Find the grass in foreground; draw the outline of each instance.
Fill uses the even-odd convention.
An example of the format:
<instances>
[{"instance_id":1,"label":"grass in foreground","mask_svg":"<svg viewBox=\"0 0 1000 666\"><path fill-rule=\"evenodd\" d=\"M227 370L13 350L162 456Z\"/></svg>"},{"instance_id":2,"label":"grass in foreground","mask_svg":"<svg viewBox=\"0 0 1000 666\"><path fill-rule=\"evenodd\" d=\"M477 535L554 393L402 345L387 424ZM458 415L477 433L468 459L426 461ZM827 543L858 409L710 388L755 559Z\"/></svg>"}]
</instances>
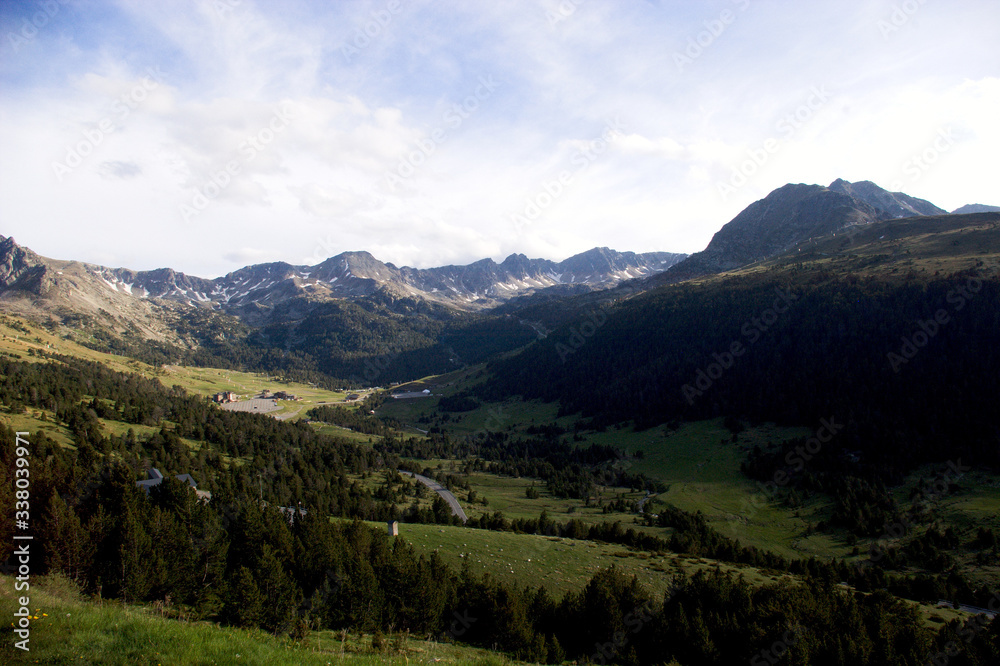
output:
<instances>
[{"instance_id":1,"label":"grass in foreground","mask_svg":"<svg viewBox=\"0 0 1000 666\"><path fill-rule=\"evenodd\" d=\"M204 664L346 664L350 665L444 663L494 665L498 666L515 663L504 657L483 650L448 644L403 638L401 649L394 653L374 653L371 648L371 636L328 631L314 632L301 642L276 637L261 631L222 627L210 622L186 622L163 617L153 608L142 606L126 606L116 602L92 602L82 600L71 582L61 577L36 578L30 590L31 612L38 617L31 625L30 653L12 647L16 639L9 626L16 604L12 577L1 576L0 607L5 627L0 648L0 663L93 664L148 664L177 665Z\"/></svg>"}]
</instances>

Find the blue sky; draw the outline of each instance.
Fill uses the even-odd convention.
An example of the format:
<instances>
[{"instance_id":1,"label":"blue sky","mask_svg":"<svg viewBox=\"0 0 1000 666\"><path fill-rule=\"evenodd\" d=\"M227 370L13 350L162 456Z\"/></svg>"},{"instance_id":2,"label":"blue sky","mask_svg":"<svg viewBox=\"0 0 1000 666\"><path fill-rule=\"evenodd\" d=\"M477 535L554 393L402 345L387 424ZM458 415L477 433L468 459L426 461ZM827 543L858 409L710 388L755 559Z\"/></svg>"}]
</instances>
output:
<instances>
[{"instance_id":1,"label":"blue sky","mask_svg":"<svg viewBox=\"0 0 1000 666\"><path fill-rule=\"evenodd\" d=\"M828 184L836 178L870 180L953 209L967 203L1000 204L995 157L1000 151L1000 47L996 39L1000 5L994 0L849 0L833 3L749 0L675 1L664 0L350 1L43 0L0 4L0 232L46 256L142 269L167 266L209 278L258 261L314 263L345 250L368 250L384 261L423 267L503 257L513 252L558 260L598 245L633 251L698 251L739 211L787 182Z\"/></svg>"}]
</instances>

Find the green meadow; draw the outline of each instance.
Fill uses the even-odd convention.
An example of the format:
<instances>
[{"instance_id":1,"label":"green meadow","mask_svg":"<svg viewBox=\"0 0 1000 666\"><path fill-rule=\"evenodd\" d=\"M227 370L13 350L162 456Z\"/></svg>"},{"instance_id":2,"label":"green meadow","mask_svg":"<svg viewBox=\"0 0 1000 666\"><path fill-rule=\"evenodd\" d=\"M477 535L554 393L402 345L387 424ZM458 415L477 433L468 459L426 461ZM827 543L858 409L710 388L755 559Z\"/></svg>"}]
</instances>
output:
<instances>
[{"instance_id":1,"label":"green meadow","mask_svg":"<svg viewBox=\"0 0 1000 666\"><path fill-rule=\"evenodd\" d=\"M266 632L225 627L213 623L178 619L177 610L161 605L134 605L83 598L72 582L62 577L45 577L33 580L29 591L31 620L29 653L13 647L16 638L12 631L4 629L0 655L0 663L91 664L113 665L140 664L183 666L196 664L325 665L334 663L351 665L456 663L495 666L517 663L488 651L406 635L386 636L384 649L373 648L371 635L332 631L310 632L302 641L276 637ZM0 576L0 615L11 619L19 607L11 576Z\"/></svg>"},{"instance_id":2,"label":"green meadow","mask_svg":"<svg viewBox=\"0 0 1000 666\"><path fill-rule=\"evenodd\" d=\"M764 585L781 581L795 583L799 578L789 574L672 553L648 553L613 544L528 534L489 531L462 527L427 524L399 524L399 538L409 543L421 554L436 552L447 563L457 569L467 565L473 573L487 573L497 580L519 586L544 587L557 598L567 591L581 591L597 570L614 566L636 579L657 597L667 592L674 577L681 574L690 575L703 570L718 570L741 576L752 585ZM956 611L912 602L930 627L967 614ZM383 523L368 523L379 529L387 529Z\"/></svg>"}]
</instances>

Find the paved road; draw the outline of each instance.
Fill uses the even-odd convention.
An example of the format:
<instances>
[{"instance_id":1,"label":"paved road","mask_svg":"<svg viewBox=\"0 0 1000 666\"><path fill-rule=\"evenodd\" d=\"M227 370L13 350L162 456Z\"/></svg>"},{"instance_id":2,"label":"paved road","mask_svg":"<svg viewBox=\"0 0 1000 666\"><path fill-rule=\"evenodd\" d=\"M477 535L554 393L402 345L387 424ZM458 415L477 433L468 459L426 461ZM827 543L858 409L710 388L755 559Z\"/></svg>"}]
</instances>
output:
<instances>
[{"instance_id":1,"label":"paved road","mask_svg":"<svg viewBox=\"0 0 1000 666\"><path fill-rule=\"evenodd\" d=\"M939 600L937 606L950 608L977 615L982 614L992 620L996 617L997 613L989 609L960 604L956 604L947 600Z\"/></svg>"},{"instance_id":2,"label":"paved road","mask_svg":"<svg viewBox=\"0 0 1000 666\"><path fill-rule=\"evenodd\" d=\"M302 409L301 407L293 412L286 412L279 415L273 415L276 419L284 421L289 419L297 415Z\"/></svg>"},{"instance_id":3,"label":"paved road","mask_svg":"<svg viewBox=\"0 0 1000 666\"><path fill-rule=\"evenodd\" d=\"M448 503L452 510L453 515L458 516L463 522L467 522L468 519L465 513L454 494L442 486L436 481L422 475L416 474L402 470L398 470L400 474L413 477L436 492Z\"/></svg>"}]
</instances>

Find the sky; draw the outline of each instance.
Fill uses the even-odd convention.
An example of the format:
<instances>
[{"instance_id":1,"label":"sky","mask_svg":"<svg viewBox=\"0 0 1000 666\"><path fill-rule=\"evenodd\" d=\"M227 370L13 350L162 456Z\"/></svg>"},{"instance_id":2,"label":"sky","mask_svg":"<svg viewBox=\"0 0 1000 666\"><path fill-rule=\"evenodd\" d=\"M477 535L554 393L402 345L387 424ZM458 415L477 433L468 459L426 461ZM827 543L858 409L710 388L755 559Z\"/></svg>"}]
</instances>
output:
<instances>
[{"instance_id":1,"label":"sky","mask_svg":"<svg viewBox=\"0 0 1000 666\"><path fill-rule=\"evenodd\" d=\"M952 210L970 202L1000 205L996 156L1000 153L1000 4L994 0L798 0L493 0L337 0L0 0L0 233L45 256L143 270L167 266L202 277L220 276L247 264L277 261L311 265L344 251L367 250L383 261L424 268L520 254L558 260L600 245L623 251L699 252L742 209L788 182L828 185L836 178L872 181Z\"/></svg>"}]
</instances>

